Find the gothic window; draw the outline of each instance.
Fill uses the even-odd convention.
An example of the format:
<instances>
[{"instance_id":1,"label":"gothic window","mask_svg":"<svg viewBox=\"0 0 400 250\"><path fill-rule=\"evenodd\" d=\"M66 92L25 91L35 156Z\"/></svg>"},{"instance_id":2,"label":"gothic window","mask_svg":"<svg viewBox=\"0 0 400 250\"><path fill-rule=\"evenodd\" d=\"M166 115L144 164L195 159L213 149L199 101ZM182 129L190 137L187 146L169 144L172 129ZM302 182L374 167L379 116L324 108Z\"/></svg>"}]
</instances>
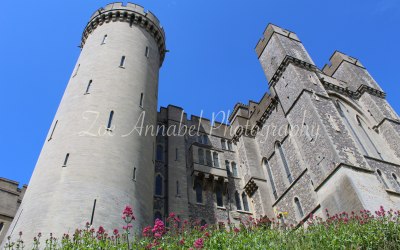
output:
<instances>
[{"instance_id":1,"label":"gothic window","mask_svg":"<svg viewBox=\"0 0 400 250\"><path fill-rule=\"evenodd\" d=\"M146 57L149 58L150 51L149 47L146 47L145 54Z\"/></svg>"},{"instance_id":2,"label":"gothic window","mask_svg":"<svg viewBox=\"0 0 400 250\"><path fill-rule=\"evenodd\" d=\"M374 150L377 155L380 159L383 159L381 155L373 141L368 132L370 132L365 129L369 129L368 128L362 119L358 116L356 116L357 121L359 126L360 127L363 134L364 134L364 138L367 138L368 140L368 141Z\"/></svg>"},{"instance_id":3,"label":"gothic window","mask_svg":"<svg viewBox=\"0 0 400 250\"><path fill-rule=\"evenodd\" d=\"M144 95L144 93L141 93L140 100L140 104L139 102L140 107L143 107Z\"/></svg>"},{"instance_id":4,"label":"gothic window","mask_svg":"<svg viewBox=\"0 0 400 250\"><path fill-rule=\"evenodd\" d=\"M247 196L245 192L242 193L242 198L244 211L250 212L248 211L250 211L249 207L248 200Z\"/></svg>"},{"instance_id":5,"label":"gothic window","mask_svg":"<svg viewBox=\"0 0 400 250\"><path fill-rule=\"evenodd\" d=\"M156 177L156 184L155 191L155 195L160 196L162 195L162 191L163 187L162 189L163 184L163 180L162 176L158 174Z\"/></svg>"},{"instance_id":6,"label":"gothic window","mask_svg":"<svg viewBox=\"0 0 400 250\"><path fill-rule=\"evenodd\" d=\"M231 151L233 151L232 142L230 141L228 141L228 149Z\"/></svg>"},{"instance_id":7,"label":"gothic window","mask_svg":"<svg viewBox=\"0 0 400 250\"><path fill-rule=\"evenodd\" d=\"M57 120L54 125L52 131L48 140L49 142L51 140L57 125L58 121L59 120Z\"/></svg>"},{"instance_id":8,"label":"gothic window","mask_svg":"<svg viewBox=\"0 0 400 250\"><path fill-rule=\"evenodd\" d=\"M397 174L392 173L392 176L395 181L397 184L400 189L400 183L396 175Z\"/></svg>"},{"instance_id":9,"label":"gothic window","mask_svg":"<svg viewBox=\"0 0 400 250\"><path fill-rule=\"evenodd\" d=\"M219 165L219 157L217 152L213 152L213 159L214 167L219 167L217 168L221 167Z\"/></svg>"},{"instance_id":10,"label":"gothic window","mask_svg":"<svg viewBox=\"0 0 400 250\"><path fill-rule=\"evenodd\" d=\"M232 173L234 177L238 177L238 171L237 166L235 162L233 162L231 163L232 169Z\"/></svg>"},{"instance_id":11,"label":"gothic window","mask_svg":"<svg viewBox=\"0 0 400 250\"><path fill-rule=\"evenodd\" d=\"M156 211L154 215L154 221L157 219L162 220L162 216L161 212L157 211Z\"/></svg>"},{"instance_id":12,"label":"gothic window","mask_svg":"<svg viewBox=\"0 0 400 250\"><path fill-rule=\"evenodd\" d=\"M355 138L358 145L362 151L363 153L367 155L367 151L361 141L355 129L349 119L345 106L338 100L336 102L336 106L340 115L343 119L347 127L350 131L350 132L354 139Z\"/></svg>"},{"instance_id":13,"label":"gothic window","mask_svg":"<svg viewBox=\"0 0 400 250\"><path fill-rule=\"evenodd\" d=\"M226 169L229 177L231 174L229 161L225 161Z\"/></svg>"},{"instance_id":14,"label":"gothic window","mask_svg":"<svg viewBox=\"0 0 400 250\"><path fill-rule=\"evenodd\" d=\"M111 111L109 117L108 123L107 126L107 130L111 130L112 122L114 114L114 111Z\"/></svg>"},{"instance_id":15,"label":"gothic window","mask_svg":"<svg viewBox=\"0 0 400 250\"><path fill-rule=\"evenodd\" d=\"M106 35L108 34L104 35L101 45L106 44L107 38L108 36Z\"/></svg>"},{"instance_id":16,"label":"gothic window","mask_svg":"<svg viewBox=\"0 0 400 250\"><path fill-rule=\"evenodd\" d=\"M200 204L204 203L203 202L203 189L201 184L200 181L196 181L195 187L196 197L196 202Z\"/></svg>"},{"instance_id":17,"label":"gothic window","mask_svg":"<svg viewBox=\"0 0 400 250\"><path fill-rule=\"evenodd\" d=\"M302 207L298 198L296 197L295 196L294 201L295 202L297 209L298 213L301 219L302 218L304 217L304 213Z\"/></svg>"},{"instance_id":18,"label":"gothic window","mask_svg":"<svg viewBox=\"0 0 400 250\"><path fill-rule=\"evenodd\" d=\"M271 169L267 159L265 159L264 162L265 167L266 167L270 183L271 183L271 187L273 192L274 198L276 199L278 198L276 188L275 183L273 178Z\"/></svg>"},{"instance_id":19,"label":"gothic window","mask_svg":"<svg viewBox=\"0 0 400 250\"><path fill-rule=\"evenodd\" d=\"M123 56L121 58L119 67L124 68L125 64L125 60L126 58L127 57Z\"/></svg>"},{"instance_id":20,"label":"gothic window","mask_svg":"<svg viewBox=\"0 0 400 250\"><path fill-rule=\"evenodd\" d=\"M226 147L226 140L225 139L221 139L221 148L224 150L228 149Z\"/></svg>"},{"instance_id":21,"label":"gothic window","mask_svg":"<svg viewBox=\"0 0 400 250\"><path fill-rule=\"evenodd\" d=\"M159 161L163 161L163 149L162 145L157 145L157 150L156 157L158 158L155 158Z\"/></svg>"},{"instance_id":22,"label":"gothic window","mask_svg":"<svg viewBox=\"0 0 400 250\"><path fill-rule=\"evenodd\" d=\"M198 150L198 156L199 164L204 165L204 150L200 148Z\"/></svg>"},{"instance_id":23,"label":"gothic window","mask_svg":"<svg viewBox=\"0 0 400 250\"><path fill-rule=\"evenodd\" d=\"M280 142L276 142L277 155L279 155L281 159L281 161L285 170L287 177L289 181L289 183L292 183L293 181L290 170L285 154L285 153L282 147Z\"/></svg>"},{"instance_id":24,"label":"gothic window","mask_svg":"<svg viewBox=\"0 0 400 250\"><path fill-rule=\"evenodd\" d=\"M206 151L206 157L207 165L211 167L212 167L213 162L212 159L211 151L207 150Z\"/></svg>"},{"instance_id":25,"label":"gothic window","mask_svg":"<svg viewBox=\"0 0 400 250\"><path fill-rule=\"evenodd\" d=\"M216 188L216 194L217 206L219 207L223 207L223 198L222 189L220 184L218 184Z\"/></svg>"},{"instance_id":26,"label":"gothic window","mask_svg":"<svg viewBox=\"0 0 400 250\"><path fill-rule=\"evenodd\" d=\"M62 166L63 167L67 167L67 165L69 157L70 154L68 152L65 157L64 162Z\"/></svg>"},{"instance_id":27,"label":"gothic window","mask_svg":"<svg viewBox=\"0 0 400 250\"><path fill-rule=\"evenodd\" d=\"M383 175L382 176L382 172L378 169L376 171L378 175L379 180L383 183L386 189L390 189L389 188L387 184Z\"/></svg>"},{"instance_id":28,"label":"gothic window","mask_svg":"<svg viewBox=\"0 0 400 250\"><path fill-rule=\"evenodd\" d=\"M235 193L235 201L237 210L242 210L242 208L240 196L237 190Z\"/></svg>"}]
</instances>

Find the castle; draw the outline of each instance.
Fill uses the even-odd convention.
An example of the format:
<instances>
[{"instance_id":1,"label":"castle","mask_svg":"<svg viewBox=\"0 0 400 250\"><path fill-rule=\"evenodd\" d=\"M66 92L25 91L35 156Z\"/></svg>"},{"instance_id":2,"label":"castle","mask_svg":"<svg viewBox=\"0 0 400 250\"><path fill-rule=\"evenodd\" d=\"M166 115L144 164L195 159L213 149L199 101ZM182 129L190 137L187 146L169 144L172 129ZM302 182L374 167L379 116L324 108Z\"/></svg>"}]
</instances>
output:
<instances>
[{"instance_id":1,"label":"castle","mask_svg":"<svg viewBox=\"0 0 400 250\"><path fill-rule=\"evenodd\" d=\"M134 4L113 3L94 12L83 33L80 55L48 134L24 198L6 235L16 238L21 230L27 242L39 232L46 236L51 232L57 236L73 231L89 222L96 226L102 225L109 230L121 227L121 209L132 203L136 218L134 229L138 232L156 218L164 219L173 211L182 219L199 219L201 223L216 224L223 222L239 223L242 218L264 216L280 218L283 222L296 225L307 218L310 213L324 217L324 210L328 208L331 213L364 209L375 210L382 205L387 208L400 208L400 119L386 100L384 92L357 59L336 51L322 70L318 69L295 33L269 24L255 49L269 84L269 91L257 102L237 103L229 117L229 125L211 121L197 116L188 117L182 108L171 105L157 111L158 75L166 53L166 41L164 31L155 15Z\"/></svg>"}]
</instances>

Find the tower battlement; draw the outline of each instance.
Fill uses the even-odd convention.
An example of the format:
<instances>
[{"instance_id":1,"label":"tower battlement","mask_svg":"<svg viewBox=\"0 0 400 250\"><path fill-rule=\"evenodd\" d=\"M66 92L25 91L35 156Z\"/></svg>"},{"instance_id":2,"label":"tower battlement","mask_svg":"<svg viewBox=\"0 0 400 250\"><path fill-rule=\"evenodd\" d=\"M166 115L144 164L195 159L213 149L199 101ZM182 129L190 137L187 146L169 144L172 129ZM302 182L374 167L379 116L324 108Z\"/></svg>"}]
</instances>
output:
<instances>
[{"instance_id":1,"label":"tower battlement","mask_svg":"<svg viewBox=\"0 0 400 250\"><path fill-rule=\"evenodd\" d=\"M166 39L164 30L160 23L158 19L153 13L149 11L145 11L144 7L136 4L130 3L125 4L119 2L109 4L93 13L90 20L86 26L82 35L81 43L81 47L84 46L88 37L99 25L103 25L105 23L120 21L121 22L126 22L132 25L136 25L141 27L151 34L157 43L160 55L160 66L161 66L165 57L166 49Z\"/></svg>"},{"instance_id":2,"label":"tower battlement","mask_svg":"<svg viewBox=\"0 0 400 250\"><path fill-rule=\"evenodd\" d=\"M358 59L347 55L339 51L335 51L331 57L329 58L330 63L325 65L322 70L324 74L329 75L327 76L332 76L344 60L359 67L364 68L364 67Z\"/></svg>"}]
</instances>

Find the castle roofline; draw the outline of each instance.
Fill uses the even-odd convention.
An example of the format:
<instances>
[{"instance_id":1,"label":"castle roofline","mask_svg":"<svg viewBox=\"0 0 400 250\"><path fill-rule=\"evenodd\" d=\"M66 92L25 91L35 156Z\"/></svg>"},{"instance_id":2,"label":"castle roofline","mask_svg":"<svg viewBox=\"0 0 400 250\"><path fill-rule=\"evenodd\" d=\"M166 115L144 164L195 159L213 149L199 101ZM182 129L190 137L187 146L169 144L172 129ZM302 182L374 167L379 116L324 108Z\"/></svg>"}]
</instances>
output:
<instances>
[{"instance_id":1,"label":"castle roofline","mask_svg":"<svg viewBox=\"0 0 400 250\"><path fill-rule=\"evenodd\" d=\"M96 29L100 25L102 25L111 21L116 21L127 22L132 25L136 25L141 27L151 34L155 40L158 45L160 56L160 67L161 67L165 57L166 49L166 39L164 30L160 23L158 19L153 13L149 11L145 11L144 7L136 4L131 3L127 3L126 5L121 2L107 4L104 8L100 8L95 12L91 16L90 20L86 26L82 35L81 44L80 46L82 49L86 41L86 40L92 31Z\"/></svg>"},{"instance_id":2,"label":"castle roofline","mask_svg":"<svg viewBox=\"0 0 400 250\"><path fill-rule=\"evenodd\" d=\"M329 76L333 76L336 71L340 66L343 62L347 62L353 64L357 66L365 69L365 68L358 59L350 56L344 53L337 50L336 50L329 59L329 63L324 65L323 69L322 70L323 73Z\"/></svg>"}]
</instances>

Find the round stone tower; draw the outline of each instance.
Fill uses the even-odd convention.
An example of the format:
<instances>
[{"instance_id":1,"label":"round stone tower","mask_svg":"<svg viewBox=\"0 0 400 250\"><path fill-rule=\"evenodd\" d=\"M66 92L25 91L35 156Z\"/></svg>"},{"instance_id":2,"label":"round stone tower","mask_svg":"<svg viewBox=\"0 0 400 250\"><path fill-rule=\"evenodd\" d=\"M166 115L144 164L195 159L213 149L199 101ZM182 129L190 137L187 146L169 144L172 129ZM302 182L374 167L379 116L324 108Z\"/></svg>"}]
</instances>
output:
<instances>
[{"instance_id":1,"label":"round stone tower","mask_svg":"<svg viewBox=\"0 0 400 250\"><path fill-rule=\"evenodd\" d=\"M132 223L136 230L152 222L154 178L154 152L155 136L151 134L151 125L156 127L158 81L159 73L165 54L165 34L157 18L150 12L145 12L143 7L133 4L112 3L96 11L92 16L83 33L81 44L81 52L43 147L23 201L7 235L17 238L18 232L22 231L25 242L30 242L40 231L47 239L51 232L57 237L83 227L92 220L94 227L103 226L110 231L123 226L122 211L127 204L132 205L137 220Z\"/></svg>"}]
</instances>

